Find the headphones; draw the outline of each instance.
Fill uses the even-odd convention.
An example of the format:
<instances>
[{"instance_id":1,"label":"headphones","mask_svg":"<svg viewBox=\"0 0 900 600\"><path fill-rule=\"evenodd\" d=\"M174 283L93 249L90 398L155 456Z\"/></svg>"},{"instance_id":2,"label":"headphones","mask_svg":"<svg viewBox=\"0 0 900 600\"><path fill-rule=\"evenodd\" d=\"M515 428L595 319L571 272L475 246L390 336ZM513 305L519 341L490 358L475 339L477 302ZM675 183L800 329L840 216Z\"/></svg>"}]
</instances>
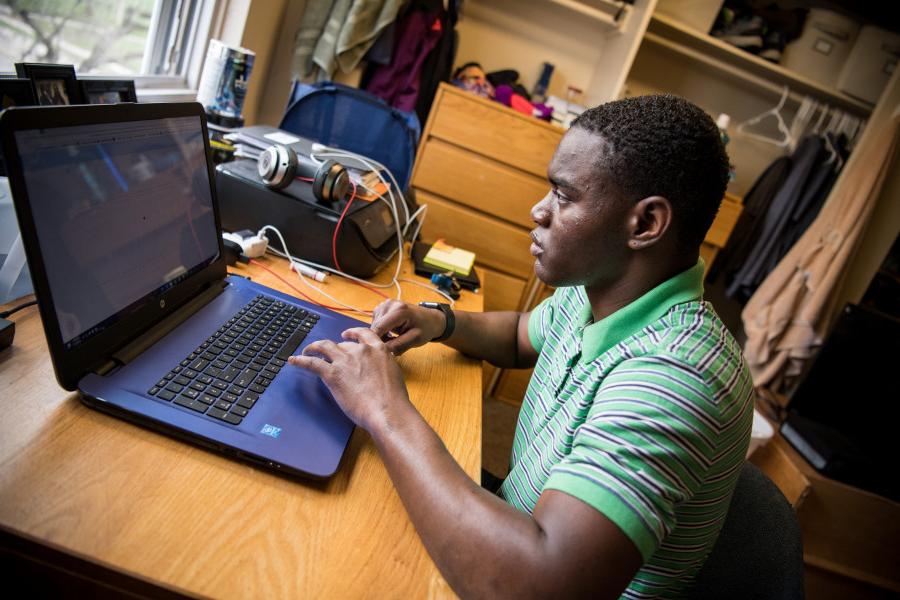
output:
<instances>
[{"instance_id":1,"label":"headphones","mask_svg":"<svg viewBox=\"0 0 900 600\"><path fill-rule=\"evenodd\" d=\"M275 189L285 189L297 178L311 180L314 196L320 204L329 205L341 200L347 193L350 185L348 172L342 165L332 160L317 162L305 155L300 155L290 148L282 145L273 145L262 152L258 159L257 166L258 174L267 187Z\"/></svg>"}]
</instances>

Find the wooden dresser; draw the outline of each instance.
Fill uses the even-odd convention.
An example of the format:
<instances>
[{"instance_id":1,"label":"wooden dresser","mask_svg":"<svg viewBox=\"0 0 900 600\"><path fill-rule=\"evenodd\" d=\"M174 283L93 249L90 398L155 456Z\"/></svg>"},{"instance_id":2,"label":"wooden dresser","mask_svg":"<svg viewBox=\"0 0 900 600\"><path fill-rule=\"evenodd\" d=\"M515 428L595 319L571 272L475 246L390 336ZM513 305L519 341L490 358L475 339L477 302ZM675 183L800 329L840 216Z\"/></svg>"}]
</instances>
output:
<instances>
[{"instance_id":1,"label":"wooden dresser","mask_svg":"<svg viewBox=\"0 0 900 600\"><path fill-rule=\"evenodd\" d=\"M447 84L441 84L420 141L412 179L419 203L429 205L421 235L424 242L432 242L438 238L476 253L476 262L483 270L484 310L528 310L552 293L552 289L542 284L534 277L529 232L534 226L529 210L548 192L546 169L565 130L559 127L519 113L498 103L479 97ZM531 370L497 370L486 364L484 375L485 392L505 401L520 404ZM740 212L740 201L727 197L700 253L709 265L726 240Z\"/></svg>"}]
</instances>

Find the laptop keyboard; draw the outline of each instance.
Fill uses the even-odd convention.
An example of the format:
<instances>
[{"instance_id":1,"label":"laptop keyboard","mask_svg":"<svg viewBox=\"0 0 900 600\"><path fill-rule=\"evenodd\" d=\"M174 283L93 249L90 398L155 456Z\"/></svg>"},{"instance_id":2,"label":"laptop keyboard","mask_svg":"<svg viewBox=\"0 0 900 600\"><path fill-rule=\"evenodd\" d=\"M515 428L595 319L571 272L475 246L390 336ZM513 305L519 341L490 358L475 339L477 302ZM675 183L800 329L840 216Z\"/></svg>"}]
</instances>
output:
<instances>
[{"instance_id":1,"label":"laptop keyboard","mask_svg":"<svg viewBox=\"0 0 900 600\"><path fill-rule=\"evenodd\" d=\"M229 319L210 337L171 370L147 392L154 397L171 402L230 424L239 425L292 354L319 320L319 315L259 294Z\"/></svg>"}]
</instances>

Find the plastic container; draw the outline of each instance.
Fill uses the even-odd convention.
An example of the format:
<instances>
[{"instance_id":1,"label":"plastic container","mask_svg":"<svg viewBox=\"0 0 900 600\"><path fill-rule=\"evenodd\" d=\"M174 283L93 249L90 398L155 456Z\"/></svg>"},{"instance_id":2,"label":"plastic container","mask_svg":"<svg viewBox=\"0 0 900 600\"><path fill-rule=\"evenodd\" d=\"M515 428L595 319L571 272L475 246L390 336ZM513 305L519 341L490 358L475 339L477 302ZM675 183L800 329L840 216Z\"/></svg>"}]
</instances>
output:
<instances>
[{"instance_id":1,"label":"plastic container","mask_svg":"<svg viewBox=\"0 0 900 600\"><path fill-rule=\"evenodd\" d=\"M657 11L672 17L681 23L705 34L709 34L723 4L723 0L658 0Z\"/></svg>"},{"instance_id":2,"label":"plastic container","mask_svg":"<svg viewBox=\"0 0 900 600\"><path fill-rule=\"evenodd\" d=\"M857 21L835 12L822 9L810 9L801 36L796 40L787 45L781 63L785 67L799 74L829 86L836 86L838 76L848 57L856 40L860 27Z\"/></svg>"},{"instance_id":3,"label":"plastic container","mask_svg":"<svg viewBox=\"0 0 900 600\"><path fill-rule=\"evenodd\" d=\"M748 458L759 448L768 443L774 435L774 428L763 415L754 409L753 420L750 444L746 456Z\"/></svg>"},{"instance_id":4,"label":"plastic container","mask_svg":"<svg viewBox=\"0 0 900 600\"><path fill-rule=\"evenodd\" d=\"M900 33L888 31L875 26L867 25L862 28L838 78L837 86L839 90L862 100L876 104L897 65L900 54Z\"/></svg>"}]
</instances>

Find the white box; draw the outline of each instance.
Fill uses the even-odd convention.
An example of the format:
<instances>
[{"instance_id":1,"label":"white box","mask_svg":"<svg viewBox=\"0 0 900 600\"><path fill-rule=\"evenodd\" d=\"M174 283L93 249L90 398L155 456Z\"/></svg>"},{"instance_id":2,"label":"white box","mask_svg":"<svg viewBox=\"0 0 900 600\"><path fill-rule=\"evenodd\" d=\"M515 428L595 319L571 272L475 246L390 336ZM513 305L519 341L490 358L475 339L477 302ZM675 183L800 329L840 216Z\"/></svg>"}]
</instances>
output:
<instances>
[{"instance_id":1,"label":"white box","mask_svg":"<svg viewBox=\"0 0 900 600\"><path fill-rule=\"evenodd\" d=\"M658 0L657 11L672 17L678 21L704 34L709 34L723 4L723 0Z\"/></svg>"},{"instance_id":2,"label":"white box","mask_svg":"<svg viewBox=\"0 0 900 600\"><path fill-rule=\"evenodd\" d=\"M888 31L875 26L867 25L862 28L850 54L838 78L837 86L839 90L875 105L896 67L900 56L900 33Z\"/></svg>"},{"instance_id":3,"label":"white box","mask_svg":"<svg viewBox=\"0 0 900 600\"><path fill-rule=\"evenodd\" d=\"M850 18L832 11L821 9L810 9L801 36L786 46L781 65L799 74L829 86L836 86L838 76L853 47L860 28L859 23Z\"/></svg>"}]
</instances>

